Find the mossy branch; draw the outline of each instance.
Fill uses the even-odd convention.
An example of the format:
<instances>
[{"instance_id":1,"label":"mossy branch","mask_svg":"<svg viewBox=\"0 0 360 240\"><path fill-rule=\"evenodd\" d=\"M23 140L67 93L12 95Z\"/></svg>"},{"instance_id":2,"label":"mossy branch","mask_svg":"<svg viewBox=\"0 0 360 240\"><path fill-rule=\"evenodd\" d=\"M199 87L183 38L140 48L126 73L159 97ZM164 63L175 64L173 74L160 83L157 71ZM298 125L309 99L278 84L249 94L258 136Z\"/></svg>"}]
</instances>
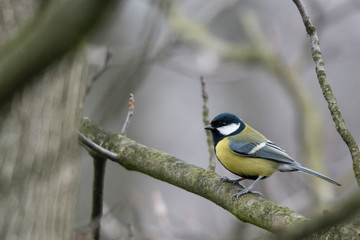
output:
<instances>
[{"instance_id":1,"label":"mossy branch","mask_svg":"<svg viewBox=\"0 0 360 240\"><path fill-rule=\"evenodd\" d=\"M304 5L301 0L293 0L299 11L305 26L306 31L310 38L312 56L315 63L315 69L317 77L325 99L327 101L329 110L336 127L336 129L348 147L352 157L353 163L353 169L357 182L360 187L360 153L359 148L356 142L351 133L347 128L338 107L336 99L333 94L330 84L327 82L323 59L320 47L320 43L315 26L313 25L307 12Z\"/></svg>"},{"instance_id":2,"label":"mossy branch","mask_svg":"<svg viewBox=\"0 0 360 240\"><path fill-rule=\"evenodd\" d=\"M232 197L236 190L233 184L222 182L214 171L205 169L189 164L184 161L162 152L145 146L130 139L122 135L110 133L103 130L87 118L83 118L80 131L79 138L91 154L99 154L113 161L118 163L127 169L133 171L138 171L203 197L224 208L240 220L246 222L275 233L281 233L282 239L293 239L293 237L299 238L306 236L311 236L311 239L324 239L318 236L328 236L328 239L336 239L339 234L344 237L352 237L356 236L360 222L342 223L346 220L351 219L359 213L360 205L360 195L357 193L340 203L336 203L333 207L328 210L329 213L325 215L314 216L315 221L309 221L309 219L293 211L286 207L281 206L252 194L248 194L236 199ZM334 226L329 229L328 226Z\"/></svg>"},{"instance_id":3,"label":"mossy branch","mask_svg":"<svg viewBox=\"0 0 360 240\"><path fill-rule=\"evenodd\" d=\"M109 159L118 163L129 170L141 172L155 178L166 182L203 197L211 201L229 211L241 221L247 222L272 232L286 231L292 229L295 225L308 220L308 219L286 207L280 206L251 194L248 194L238 199L232 197L236 190L233 184L220 182L218 175L212 171L208 170L189 164L184 161L172 156L154 149L147 147L128 138L117 134L108 133L97 126L89 119L83 119L80 131L87 138L93 142L104 148L104 153Z\"/></svg>"}]
</instances>

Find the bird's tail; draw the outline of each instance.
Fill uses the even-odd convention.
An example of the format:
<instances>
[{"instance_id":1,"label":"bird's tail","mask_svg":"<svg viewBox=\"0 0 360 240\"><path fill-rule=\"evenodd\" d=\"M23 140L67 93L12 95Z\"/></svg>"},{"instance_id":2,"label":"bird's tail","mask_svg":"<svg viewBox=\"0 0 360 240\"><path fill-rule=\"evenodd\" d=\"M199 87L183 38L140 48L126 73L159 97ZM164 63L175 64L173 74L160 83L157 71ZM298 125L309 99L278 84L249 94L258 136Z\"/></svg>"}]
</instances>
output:
<instances>
[{"instance_id":1,"label":"bird's tail","mask_svg":"<svg viewBox=\"0 0 360 240\"><path fill-rule=\"evenodd\" d=\"M331 183L336 185L341 186L341 184L328 177L321 174L308 168L302 166L298 164L291 164L291 167L295 169L293 170L298 170L305 173L318 177Z\"/></svg>"}]
</instances>

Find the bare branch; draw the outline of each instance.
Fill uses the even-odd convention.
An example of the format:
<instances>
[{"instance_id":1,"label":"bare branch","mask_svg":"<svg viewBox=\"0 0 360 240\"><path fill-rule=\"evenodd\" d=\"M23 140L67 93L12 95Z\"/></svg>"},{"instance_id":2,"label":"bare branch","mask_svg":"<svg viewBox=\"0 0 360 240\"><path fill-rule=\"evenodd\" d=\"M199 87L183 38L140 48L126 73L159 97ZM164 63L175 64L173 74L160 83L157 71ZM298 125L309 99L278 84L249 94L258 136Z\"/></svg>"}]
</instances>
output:
<instances>
[{"instance_id":1,"label":"bare branch","mask_svg":"<svg viewBox=\"0 0 360 240\"><path fill-rule=\"evenodd\" d=\"M106 157L106 158L114 161L118 161L119 159L116 154L104 148L99 147L99 145L98 145L92 141L80 132L81 131L76 130L76 131L78 134L78 135L80 142L86 146L91 153L91 150ZM86 122L86 119L85 120Z\"/></svg>"},{"instance_id":2,"label":"bare branch","mask_svg":"<svg viewBox=\"0 0 360 240\"><path fill-rule=\"evenodd\" d=\"M315 26L311 23L310 18L308 14L302 1L300 0L293 0L299 11L305 26L306 31L310 38L312 56L315 63L315 70L317 75L318 81L322 90L325 100L327 101L330 112L336 127L336 129L348 147L352 157L353 163L353 170L359 186L360 184L360 155L359 148L356 142L351 133L347 128L344 120L342 116L338 107L336 99L333 94L330 84L326 81L326 76L322 54L320 48L320 43Z\"/></svg>"},{"instance_id":3,"label":"bare branch","mask_svg":"<svg viewBox=\"0 0 360 240\"><path fill-rule=\"evenodd\" d=\"M101 217L103 213L103 200L104 180L106 164L106 158L97 154L97 156L93 156L94 173L93 184L92 207L91 218L91 222L97 219L101 218ZM99 220L99 224L95 225L93 229L93 238L94 240L98 240L101 238L100 237L101 224Z\"/></svg>"},{"instance_id":4,"label":"bare branch","mask_svg":"<svg viewBox=\"0 0 360 240\"><path fill-rule=\"evenodd\" d=\"M107 49L105 55L106 53L105 58L103 63L98 70L91 79L90 78L87 84L86 90L86 94L88 94L90 91L95 81L99 79L99 78L108 68L111 57L112 59L112 54L109 49Z\"/></svg>"},{"instance_id":5,"label":"bare branch","mask_svg":"<svg viewBox=\"0 0 360 240\"><path fill-rule=\"evenodd\" d=\"M228 42L218 38L211 34L207 28L201 24L191 20L180 10L175 1L163 0L164 3L168 4L167 12L166 13L168 16L170 26L177 32L181 34L184 39L205 48L210 49L215 52L221 57L230 60L242 60L247 61L256 60L258 56L256 51L252 51L254 50L249 45L245 44L236 44Z\"/></svg>"},{"instance_id":6,"label":"bare branch","mask_svg":"<svg viewBox=\"0 0 360 240\"><path fill-rule=\"evenodd\" d=\"M118 210L123 210L122 205L118 203L109 208L104 202L103 206L104 210L104 215L96 217L86 224L78 227L74 230L73 235L71 239L74 240L92 240L93 238L92 234L93 234L95 228L96 228L101 224L104 226L102 231L105 235L109 235L113 237L119 237L115 239L122 239L121 236L125 237L130 234L126 226L119 221L114 215L114 212ZM107 225L112 227L110 228L105 226ZM115 238L110 238L113 239Z\"/></svg>"},{"instance_id":7,"label":"bare branch","mask_svg":"<svg viewBox=\"0 0 360 240\"><path fill-rule=\"evenodd\" d=\"M208 95L205 88L205 81L202 75L200 78L202 90L203 108L202 112L203 114L203 120L204 126L206 126L210 124L209 117L209 110L207 105L208 103ZM206 133L207 138L207 142L209 149L209 156L210 154L209 161L209 165L208 169L214 171L216 166L216 161L214 152L213 147L213 140L210 131L205 131Z\"/></svg>"},{"instance_id":8,"label":"bare branch","mask_svg":"<svg viewBox=\"0 0 360 240\"><path fill-rule=\"evenodd\" d=\"M96 222L98 224L94 224L91 229L92 231L92 238L95 240L99 240L100 238L101 222L98 220L102 218L103 210L103 196L104 182L106 163L107 158L111 158L114 157L114 154L107 150L102 148L101 150L98 146L87 138L77 130L76 131L78 134L79 139L89 150L89 154L93 156L94 174L92 194L92 210L91 214L90 223Z\"/></svg>"}]
</instances>

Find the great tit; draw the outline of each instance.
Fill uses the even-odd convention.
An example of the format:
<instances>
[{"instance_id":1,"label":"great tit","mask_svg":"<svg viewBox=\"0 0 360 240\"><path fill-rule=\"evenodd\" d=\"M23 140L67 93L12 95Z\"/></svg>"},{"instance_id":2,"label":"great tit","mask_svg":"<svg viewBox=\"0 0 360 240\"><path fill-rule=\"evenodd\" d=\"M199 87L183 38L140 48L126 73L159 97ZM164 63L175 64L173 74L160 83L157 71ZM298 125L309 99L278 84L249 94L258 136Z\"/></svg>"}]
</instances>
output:
<instances>
[{"instance_id":1,"label":"great tit","mask_svg":"<svg viewBox=\"0 0 360 240\"><path fill-rule=\"evenodd\" d=\"M213 137L215 154L222 165L231 172L242 178L231 180L225 177L221 179L231 182L240 186L238 193L234 194L234 197L239 197L249 192L261 195L259 192L251 191L255 184L261 180L270 176L277 171L283 172L300 171L318 177L336 185L341 186L339 183L321 174L302 166L293 159L283 150L257 131L245 123L236 116L229 113L221 113L212 120L210 125L204 128L211 131ZM238 182L244 179L250 179L255 180L252 184L245 188Z\"/></svg>"}]
</instances>

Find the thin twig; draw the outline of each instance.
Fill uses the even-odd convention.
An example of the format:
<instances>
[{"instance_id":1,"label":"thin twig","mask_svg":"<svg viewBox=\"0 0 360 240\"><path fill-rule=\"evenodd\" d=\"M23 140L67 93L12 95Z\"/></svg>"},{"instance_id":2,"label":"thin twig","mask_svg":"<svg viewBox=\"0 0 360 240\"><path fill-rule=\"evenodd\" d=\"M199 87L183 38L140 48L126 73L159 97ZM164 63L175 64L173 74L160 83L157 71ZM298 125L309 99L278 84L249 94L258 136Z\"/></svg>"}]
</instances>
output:
<instances>
[{"instance_id":1,"label":"thin twig","mask_svg":"<svg viewBox=\"0 0 360 240\"><path fill-rule=\"evenodd\" d=\"M85 239L92 239L94 238L90 238L90 232L92 233L95 228L99 226L103 221L104 225L108 223L104 221L107 221L112 220L112 222L116 221L118 223L116 227L118 231L125 231L127 232L125 228L114 215L114 212L120 210L118 209L123 210L123 205L119 203L117 203L110 208L105 206L107 205L105 204L103 205L104 209L105 212L100 216L94 218L89 222L85 225L77 227L74 231L73 237L71 238L72 240ZM103 230L106 231L106 229Z\"/></svg>"},{"instance_id":2,"label":"thin twig","mask_svg":"<svg viewBox=\"0 0 360 240\"><path fill-rule=\"evenodd\" d=\"M92 236L94 240L99 240L100 238L101 224L100 219L102 218L103 210L103 196L104 182L106 163L107 158L110 158L106 155L110 154L110 156L114 154L104 149L98 149L97 146L77 130L76 131L80 141L91 150L89 153L93 158L94 174L92 194L92 209L90 221L89 225L92 223L98 223L96 224L92 224Z\"/></svg>"},{"instance_id":3,"label":"thin twig","mask_svg":"<svg viewBox=\"0 0 360 240\"><path fill-rule=\"evenodd\" d=\"M83 135L80 131L76 130L74 130L78 133L78 137L81 143L83 144L89 149L113 161L117 161L119 160L118 155L108 150L103 148L99 148L99 146L95 143Z\"/></svg>"},{"instance_id":4,"label":"thin twig","mask_svg":"<svg viewBox=\"0 0 360 240\"><path fill-rule=\"evenodd\" d=\"M205 86L206 85L203 76L200 77L202 92L203 106L202 110L204 127L210 124L209 117L209 110L207 105L208 103L208 95L206 91ZM209 164L208 169L214 171L216 166L215 153L214 155L213 145L214 145L210 131L205 131L206 133L207 138L207 142L209 149L209 156L210 154L209 160Z\"/></svg>"},{"instance_id":5,"label":"thin twig","mask_svg":"<svg viewBox=\"0 0 360 240\"><path fill-rule=\"evenodd\" d=\"M98 155L94 156L93 155L94 170L93 191L92 202L92 206L91 221L96 221L94 220L100 219L103 213L103 198L104 180L106 164L106 158ZM95 240L99 240L100 238L101 223L99 220L99 222L93 229L93 239Z\"/></svg>"},{"instance_id":6,"label":"thin twig","mask_svg":"<svg viewBox=\"0 0 360 240\"><path fill-rule=\"evenodd\" d=\"M87 95L90 91L95 81L99 79L99 78L107 69L109 65L109 62L112 57L112 54L108 48L106 51L106 53L105 58L103 63L93 77L88 81L86 89L86 93Z\"/></svg>"},{"instance_id":7,"label":"thin twig","mask_svg":"<svg viewBox=\"0 0 360 240\"><path fill-rule=\"evenodd\" d=\"M236 59L249 60L256 60L257 56L257 52L253 51L250 46L243 44L236 44L225 41L212 35L209 30L205 27L201 23L193 21L186 16L180 9L177 1L167 0L163 0L164 3L168 4L167 13L169 24L176 32L181 34L184 39L205 48L209 49L214 52L219 56L226 59L232 60Z\"/></svg>"},{"instance_id":8,"label":"thin twig","mask_svg":"<svg viewBox=\"0 0 360 240\"><path fill-rule=\"evenodd\" d=\"M337 101L332 92L331 85L326 81L326 76L322 54L320 48L320 43L315 26L311 22L308 14L302 1L300 0L293 0L299 11L306 29L306 31L310 38L312 56L315 63L315 70L317 75L318 81L322 90L325 100L327 101L330 112L336 127L336 129L348 147L352 157L353 163L353 169L357 182L360 187L360 153L359 148L356 142L351 133L347 128L344 120L337 105Z\"/></svg>"},{"instance_id":9,"label":"thin twig","mask_svg":"<svg viewBox=\"0 0 360 240\"><path fill-rule=\"evenodd\" d=\"M127 116L122 129L121 131L121 135L126 135L127 130L130 124L132 116L133 116L135 100L134 97L134 96L131 92L129 99L128 107L128 111Z\"/></svg>"}]
</instances>

